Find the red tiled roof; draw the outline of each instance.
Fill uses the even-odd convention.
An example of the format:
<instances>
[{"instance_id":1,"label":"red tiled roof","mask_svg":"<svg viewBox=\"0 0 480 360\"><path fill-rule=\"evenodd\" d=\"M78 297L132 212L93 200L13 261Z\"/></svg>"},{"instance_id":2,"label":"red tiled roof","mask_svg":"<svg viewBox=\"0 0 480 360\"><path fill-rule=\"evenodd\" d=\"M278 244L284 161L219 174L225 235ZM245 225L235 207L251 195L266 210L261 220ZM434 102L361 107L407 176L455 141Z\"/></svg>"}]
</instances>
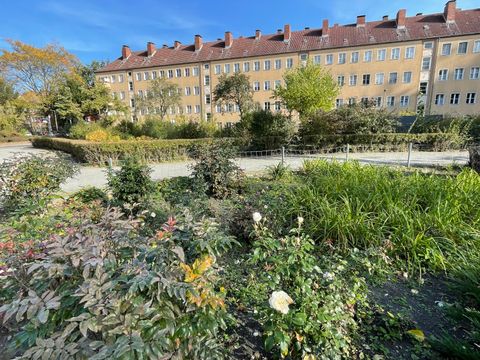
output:
<instances>
[{"instance_id":1,"label":"red tiled roof","mask_svg":"<svg viewBox=\"0 0 480 360\"><path fill-rule=\"evenodd\" d=\"M363 26L359 27L355 24L329 27L329 36L322 37L322 29L309 29L291 32L291 39L288 43L283 41L283 34L265 35L256 40L254 36L234 39L231 48L225 49L223 40L210 42L205 42L199 51L195 51L194 45L181 45L177 50L172 47L166 48L158 48L153 56L147 57L147 50L134 52L126 59L118 58L97 72L104 72L203 62L227 59L237 59L285 53L337 48L403 41L409 41L472 34L480 34L480 9L471 10L456 10L455 23L446 23L443 13L406 17L406 25L404 29L397 29L395 19L391 20L368 22Z\"/></svg>"}]
</instances>

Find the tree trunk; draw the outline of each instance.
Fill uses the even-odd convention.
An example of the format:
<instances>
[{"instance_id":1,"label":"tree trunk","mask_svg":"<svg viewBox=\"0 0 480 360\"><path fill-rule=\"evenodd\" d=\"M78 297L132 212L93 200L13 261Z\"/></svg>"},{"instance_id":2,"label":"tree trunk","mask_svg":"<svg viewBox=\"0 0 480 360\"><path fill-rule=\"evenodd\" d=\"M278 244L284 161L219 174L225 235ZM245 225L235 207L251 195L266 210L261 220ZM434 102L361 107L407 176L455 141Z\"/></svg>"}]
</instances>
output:
<instances>
[{"instance_id":1,"label":"tree trunk","mask_svg":"<svg viewBox=\"0 0 480 360\"><path fill-rule=\"evenodd\" d=\"M480 146L474 146L469 149L470 157L470 166L480 174Z\"/></svg>"}]
</instances>

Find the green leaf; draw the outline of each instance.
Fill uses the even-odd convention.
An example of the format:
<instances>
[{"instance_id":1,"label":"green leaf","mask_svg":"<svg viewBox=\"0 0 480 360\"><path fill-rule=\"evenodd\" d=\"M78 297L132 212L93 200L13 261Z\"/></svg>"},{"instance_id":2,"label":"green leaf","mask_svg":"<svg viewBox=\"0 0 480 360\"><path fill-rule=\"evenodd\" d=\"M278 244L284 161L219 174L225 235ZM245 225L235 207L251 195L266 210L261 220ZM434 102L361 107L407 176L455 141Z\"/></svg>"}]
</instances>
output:
<instances>
[{"instance_id":1,"label":"green leaf","mask_svg":"<svg viewBox=\"0 0 480 360\"><path fill-rule=\"evenodd\" d=\"M270 335L265 340L265 349L267 352L271 351L275 344L275 340L274 336Z\"/></svg>"},{"instance_id":2,"label":"green leaf","mask_svg":"<svg viewBox=\"0 0 480 360\"><path fill-rule=\"evenodd\" d=\"M296 313L292 320L295 325L298 326L302 326L306 323L307 317L308 316L304 313Z\"/></svg>"},{"instance_id":3,"label":"green leaf","mask_svg":"<svg viewBox=\"0 0 480 360\"><path fill-rule=\"evenodd\" d=\"M45 309L47 308L42 307L37 314L37 318L38 320L41 324L45 324L47 322L49 314L49 310Z\"/></svg>"},{"instance_id":4,"label":"green leaf","mask_svg":"<svg viewBox=\"0 0 480 360\"><path fill-rule=\"evenodd\" d=\"M425 336L422 330L418 329L411 329L413 330L409 330L406 332L417 340L421 342L422 342L425 340Z\"/></svg>"}]
</instances>

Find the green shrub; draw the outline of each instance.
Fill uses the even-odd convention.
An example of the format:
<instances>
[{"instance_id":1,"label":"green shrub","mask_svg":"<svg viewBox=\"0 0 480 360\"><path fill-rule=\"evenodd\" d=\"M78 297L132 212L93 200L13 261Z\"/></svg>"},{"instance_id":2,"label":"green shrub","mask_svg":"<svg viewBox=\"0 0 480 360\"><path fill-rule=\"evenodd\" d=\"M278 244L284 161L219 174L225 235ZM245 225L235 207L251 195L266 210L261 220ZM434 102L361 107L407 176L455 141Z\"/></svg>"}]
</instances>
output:
<instances>
[{"instance_id":1,"label":"green shrub","mask_svg":"<svg viewBox=\"0 0 480 360\"><path fill-rule=\"evenodd\" d=\"M210 196L218 198L224 198L236 191L238 187L241 171L232 159L236 156L236 149L227 143L219 142L206 147L194 148L193 155L195 159L195 163L192 167L193 172L192 175L197 186L205 191Z\"/></svg>"},{"instance_id":2,"label":"green shrub","mask_svg":"<svg viewBox=\"0 0 480 360\"><path fill-rule=\"evenodd\" d=\"M186 139L209 138L214 136L217 130L216 125L212 122L201 121L199 122L193 122L191 121L176 125L175 126L173 134L168 135L169 138Z\"/></svg>"},{"instance_id":3,"label":"green shrub","mask_svg":"<svg viewBox=\"0 0 480 360\"><path fill-rule=\"evenodd\" d=\"M94 201L98 201L105 202L108 200L107 195L104 190L91 186L82 189L72 195L73 198L76 199L80 200L82 202L87 204Z\"/></svg>"},{"instance_id":4,"label":"green shrub","mask_svg":"<svg viewBox=\"0 0 480 360\"><path fill-rule=\"evenodd\" d=\"M445 116L444 118L430 117L421 118L416 121L411 131L415 133L448 133L463 137L465 141L480 142L480 115L468 116L459 117Z\"/></svg>"},{"instance_id":5,"label":"green shrub","mask_svg":"<svg viewBox=\"0 0 480 360\"><path fill-rule=\"evenodd\" d=\"M31 209L33 212L41 202L46 200L60 189L60 185L67 179L73 176L79 170L67 157L58 155L54 156L40 156L31 154L19 156L4 160L0 165L0 202L6 211Z\"/></svg>"},{"instance_id":6,"label":"green shrub","mask_svg":"<svg viewBox=\"0 0 480 360\"><path fill-rule=\"evenodd\" d=\"M69 128L69 136L73 139L85 139L87 134L94 131L105 130L105 129L100 123L94 122L90 122L80 121Z\"/></svg>"},{"instance_id":7,"label":"green shrub","mask_svg":"<svg viewBox=\"0 0 480 360\"><path fill-rule=\"evenodd\" d=\"M169 138L171 139L176 137L176 132L175 125L169 122L154 118L147 118L144 123L140 125L139 133L137 131L137 135L145 136L156 139L165 139Z\"/></svg>"},{"instance_id":8,"label":"green shrub","mask_svg":"<svg viewBox=\"0 0 480 360\"><path fill-rule=\"evenodd\" d=\"M15 335L9 345L25 358L86 359L153 359L166 358L189 359L223 359L225 351L221 339L228 318L224 303L224 293L217 282L218 270L214 259L232 245L232 240L219 232L211 222L191 223L171 218L153 238L139 235L140 221L124 220L117 210L109 210L97 224L85 219L80 225L69 229L65 235L51 237L47 246L33 246L27 258L16 252L2 252L0 260L7 265L1 285L3 292L13 294L2 305L3 322ZM193 231L198 228L204 229L202 233Z\"/></svg>"},{"instance_id":9,"label":"green shrub","mask_svg":"<svg viewBox=\"0 0 480 360\"><path fill-rule=\"evenodd\" d=\"M121 205L128 204L131 206L138 206L151 195L154 189L154 184L150 177L151 170L147 165L143 164L133 156L122 161L121 169L117 170L109 169L107 175L108 183L108 187L112 194L113 200Z\"/></svg>"}]
</instances>

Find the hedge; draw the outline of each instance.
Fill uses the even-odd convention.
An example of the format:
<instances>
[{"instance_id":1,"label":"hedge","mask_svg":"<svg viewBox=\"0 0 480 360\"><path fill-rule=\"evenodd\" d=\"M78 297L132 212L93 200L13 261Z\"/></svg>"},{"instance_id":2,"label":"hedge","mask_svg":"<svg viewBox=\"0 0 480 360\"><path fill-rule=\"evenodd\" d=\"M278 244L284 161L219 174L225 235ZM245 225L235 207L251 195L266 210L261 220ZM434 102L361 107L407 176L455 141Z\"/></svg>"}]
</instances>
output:
<instances>
[{"instance_id":1,"label":"hedge","mask_svg":"<svg viewBox=\"0 0 480 360\"><path fill-rule=\"evenodd\" d=\"M49 149L62 151L71 154L73 158L80 162L96 165L106 165L110 157L115 165L119 160L123 159L127 156L135 156L144 161L150 163L156 163L187 159L190 148L195 145L205 145L212 142L212 139L200 139L160 140L127 140L112 142L91 142L83 140L75 140L59 138L37 137L32 140L33 146L37 148Z\"/></svg>"},{"instance_id":2,"label":"hedge","mask_svg":"<svg viewBox=\"0 0 480 360\"><path fill-rule=\"evenodd\" d=\"M470 161L470 166L480 174L480 146L474 146L476 147L472 147L469 149Z\"/></svg>"}]
</instances>

